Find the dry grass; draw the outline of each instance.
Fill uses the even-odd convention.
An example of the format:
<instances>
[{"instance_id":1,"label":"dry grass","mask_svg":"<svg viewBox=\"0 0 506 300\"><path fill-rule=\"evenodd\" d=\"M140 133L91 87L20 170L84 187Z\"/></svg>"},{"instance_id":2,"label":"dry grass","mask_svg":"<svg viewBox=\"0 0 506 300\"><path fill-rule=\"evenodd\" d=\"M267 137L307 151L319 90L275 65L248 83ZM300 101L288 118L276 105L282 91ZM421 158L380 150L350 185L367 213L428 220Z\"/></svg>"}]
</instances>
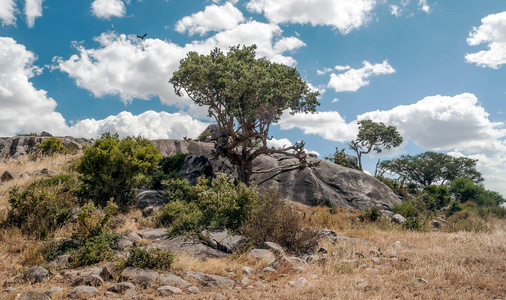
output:
<instances>
[{"instance_id":1,"label":"dry grass","mask_svg":"<svg viewBox=\"0 0 506 300\"><path fill-rule=\"evenodd\" d=\"M330 228L342 236L353 237L370 242L354 241L339 241L322 240L319 245L329 250L330 254L326 263L309 264L304 273L289 272L287 267L278 274L266 275L261 272L264 266L248 260L243 256L236 258L200 260L189 256L179 256L174 264L174 273L183 274L185 270L192 270L224 276L234 279L237 283L236 288L219 288L203 287L200 294L193 295L185 294L173 298L180 299L216 299L218 293L228 299L506 299L506 220L488 219L489 230L484 232L416 232L406 231L385 221L373 224L361 223L356 220L358 213L339 209L332 215L326 207L309 208L292 203L294 209L304 216L304 226L320 229ZM26 239L17 229L0 229L0 284L5 288L11 286L17 288L19 292L27 290L45 291L54 286L64 287L63 293L55 295L51 299L65 299L64 295L72 288L61 276L55 276L48 282L31 285L22 280L27 268L37 260L36 248L39 242ZM68 157L61 156L45 160L0 163L0 171L32 172L38 169L45 168L62 171L68 168ZM135 210L127 214L118 216L126 221L114 229L119 232L138 231L144 226L140 211ZM31 179L0 185L0 206L6 206L6 196L10 187L15 184L28 184ZM243 276L241 269L244 265L251 267L256 271L250 276L252 288L241 286L240 282ZM155 287L138 291L141 299L163 299L157 295ZM288 282L304 276L309 283L301 287L291 287ZM0 299L16 299L16 293L0 293ZM102 287L96 299L105 299L106 288ZM56 237L68 235L68 228L63 228ZM373 262L372 258L380 258L380 264ZM392 245L397 241L401 242L400 248ZM356 260L358 264L346 262L342 260ZM419 278L425 279L427 283L419 282ZM391 259L395 251L396 260ZM383 262L391 265L380 266Z\"/></svg>"}]
</instances>

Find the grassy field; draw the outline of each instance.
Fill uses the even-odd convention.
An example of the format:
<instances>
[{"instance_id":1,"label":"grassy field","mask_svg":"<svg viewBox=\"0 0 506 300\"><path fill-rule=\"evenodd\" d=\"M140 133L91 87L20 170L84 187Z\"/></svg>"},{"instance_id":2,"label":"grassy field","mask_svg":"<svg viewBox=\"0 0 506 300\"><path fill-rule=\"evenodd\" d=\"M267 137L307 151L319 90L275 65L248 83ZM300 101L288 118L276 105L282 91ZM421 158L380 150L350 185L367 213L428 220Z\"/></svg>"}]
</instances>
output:
<instances>
[{"instance_id":1,"label":"grassy field","mask_svg":"<svg viewBox=\"0 0 506 300\"><path fill-rule=\"evenodd\" d=\"M456 232L436 231L430 228L422 232L406 231L384 219L374 223L364 223L357 220L358 212L340 210L330 215L329 208L321 207L310 208L292 204L303 215L306 226L318 229L329 228L342 236L358 238L356 240L336 241L322 239L319 246L329 250L329 257L325 262L309 264L302 274L281 269L275 274L262 274L263 265L258 265L242 256L233 258L202 260L184 256L177 257L174 267L174 272L181 274L186 270L193 270L225 276L235 279L237 283L235 288L221 288L201 287L201 293L193 295L186 294L173 297L181 299L228 299L506 299L506 221L491 218L487 220L488 230L480 232L460 231ZM0 282L3 286L0 299L16 299L16 295L26 290L45 291L54 286L61 286L64 292L53 295L51 299L64 299L71 287L61 275L52 276L48 282L31 285L22 280L26 270L40 259L35 250L42 242L27 239L17 229L0 229ZM27 159L13 160L0 164L0 175L6 170L29 173L44 168L61 171L68 170L68 161L74 157L58 156L48 159L33 161ZM117 230L121 232L127 229L135 231L150 224L142 221L140 210L132 210L127 214L118 216L126 220L125 225ZM27 185L32 177L2 184L0 188L0 205L3 219L8 203L9 190L15 185ZM247 265L257 271L248 278L255 282L249 289L241 285L241 267ZM160 299L154 287L136 291L141 299ZM299 287L292 286L288 283L302 277L306 278L308 283ZM100 295L94 299L107 299L104 295L105 288L100 288ZM18 292L4 293L6 287L14 287ZM64 228L57 236L62 236L66 233Z\"/></svg>"}]
</instances>

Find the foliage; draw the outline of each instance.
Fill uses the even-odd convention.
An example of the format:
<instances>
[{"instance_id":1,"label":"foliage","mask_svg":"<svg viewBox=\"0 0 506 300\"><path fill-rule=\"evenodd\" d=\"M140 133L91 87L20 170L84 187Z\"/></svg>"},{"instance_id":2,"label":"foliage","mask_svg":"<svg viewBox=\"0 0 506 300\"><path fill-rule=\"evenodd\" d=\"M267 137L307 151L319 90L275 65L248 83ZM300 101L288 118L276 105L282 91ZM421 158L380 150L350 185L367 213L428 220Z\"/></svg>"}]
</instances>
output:
<instances>
[{"instance_id":1,"label":"foliage","mask_svg":"<svg viewBox=\"0 0 506 300\"><path fill-rule=\"evenodd\" d=\"M186 180L178 179L174 179L169 181L166 195L169 202L160 210L159 218L162 224L168 226L172 234L185 233L193 233L203 228L219 229L226 228L232 231L237 231L254 207L258 205L259 194L255 186L247 187L244 183L235 184L233 179L224 174L218 174L214 179L202 177L199 178L196 186L192 187Z\"/></svg>"},{"instance_id":2,"label":"foliage","mask_svg":"<svg viewBox=\"0 0 506 300\"><path fill-rule=\"evenodd\" d=\"M462 205L458 202L456 201L452 201L448 208L447 208L445 212L447 218L448 217L449 217L460 211L464 210L463 209Z\"/></svg>"},{"instance_id":3,"label":"foliage","mask_svg":"<svg viewBox=\"0 0 506 300\"><path fill-rule=\"evenodd\" d=\"M130 267L144 269L152 269L162 271L169 271L174 261L174 255L169 250L159 249L149 248L151 249L146 249L135 247L130 250L129 255L125 263L125 267Z\"/></svg>"},{"instance_id":4,"label":"foliage","mask_svg":"<svg viewBox=\"0 0 506 300\"><path fill-rule=\"evenodd\" d=\"M435 212L446 206L451 200L449 189L445 186L441 185L439 186L429 185L424 188L424 192L421 197L422 200L426 205L428 209Z\"/></svg>"},{"instance_id":5,"label":"foliage","mask_svg":"<svg viewBox=\"0 0 506 300\"><path fill-rule=\"evenodd\" d=\"M317 245L317 232L307 228L303 228L302 217L294 212L287 206L283 202L280 198L279 194L270 192L268 197L262 199L263 204L254 210L241 229L241 233L251 241L255 246L260 246L266 241L272 241L279 244L289 251L296 253L307 253L313 251Z\"/></svg>"},{"instance_id":6,"label":"foliage","mask_svg":"<svg viewBox=\"0 0 506 300\"><path fill-rule=\"evenodd\" d=\"M407 230L418 231L420 231L424 229L425 222L423 221L422 221L421 217L408 217L407 219L406 217L406 222L402 224L403 228Z\"/></svg>"},{"instance_id":7,"label":"foliage","mask_svg":"<svg viewBox=\"0 0 506 300\"><path fill-rule=\"evenodd\" d=\"M164 157L159 161L157 169L152 176L152 189L167 189L167 182L171 179L177 179L181 177L177 172L183 164L188 154L183 153L179 153L168 157Z\"/></svg>"},{"instance_id":8,"label":"foliage","mask_svg":"<svg viewBox=\"0 0 506 300\"><path fill-rule=\"evenodd\" d=\"M395 206L391 209L394 214L399 214L405 217L406 219L419 217L419 216L423 210L416 201L417 200L407 200L409 201L404 201L400 204Z\"/></svg>"},{"instance_id":9,"label":"foliage","mask_svg":"<svg viewBox=\"0 0 506 300\"><path fill-rule=\"evenodd\" d=\"M469 178L459 178L454 180L450 186L450 192L454 195L455 199L462 203L469 201L472 201L479 205L486 206L498 206L506 201L503 196L496 192L487 190L481 185L473 183Z\"/></svg>"},{"instance_id":10,"label":"foliage","mask_svg":"<svg viewBox=\"0 0 506 300\"><path fill-rule=\"evenodd\" d=\"M39 134L35 132L30 132L32 133L19 133L15 135L18 136L36 136L34 137L40 136Z\"/></svg>"},{"instance_id":11,"label":"foliage","mask_svg":"<svg viewBox=\"0 0 506 300\"><path fill-rule=\"evenodd\" d=\"M373 149L376 153L381 153L383 149L389 149L393 147L397 147L402 143L403 139L397 131L395 126L387 126L381 122L377 123L370 120L363 120L358 122L359 126L359 132L356 139L350 142L349 147L357 153L358 163L359 170L362 170L362 155L370 153Z\"/></svg>"},{"instance_id":12,"label":"foliage","mask_svg":"<svg viewBox=\"0 0 506 300\"><path fill-rule=\"evenodd\" d=\"M382 161L379 166L381 175L388 171L389 172L399 175L402 180L418 184L423 187L437 184L444 185L448 185L457 178L465 177L476 183L483 181L481 173L476 170L476 160L465 157L455 157L442 153L428 151L417 155L403 155L396 159Z\"/></svg>"},{"instance_id":13,"label":"foliage","mask_svg":"<svg viewBox=\"0 0 506 300\"><path fill-rule=\"evenodd\" d=\"M456 213L447 219L447 224L444 228L445 231L453 232L462 231L479 232L488 231L488 226L482 219L478 217L472 212L467 210L456 212Z\"/></svg>"},{"instance_id":14,"label":"foliage","mask_svg":"<svg viewBox=\"0 0 506 300\"><path fill-rule=\"evenodd\" d=\"M271 149L267 147L270 125L278 121L283 111L290 110L292 114L302 112L314 112L319 104L317 100L318 92L312 92L308 84L304 82L295 68L280 64L271 62L263 58L256 59L255 55L256 45L248 47L231 47L227 54L222 53L220 49L216 48L208 55L200 55L196 52L191 52L180 62L180 66L169 81L173 86L176 94L182 97L184 92L198 105L208 107L209 116L216 119L219 130L219 137L215 144L216 154L224 156L231 160L238 168L239 180L247 185L253 170L252 162L258 155L273 153L282 153L300 158L305 158L305 154L300 147L295 146L282 149ZM251 139L261 139L261 147L250 147Z\"/></svg>"},{"instance_id":15,"label":"foliage","mask_svg":"<svg viewBox=\"0 0 506 300\"><path fill-rule=\"evenodd\" d=\"M83 241L83 244L75 250L71 252L71 259L70 263L73 268L92 265L100 262L114 259L118 250L118 245L121 235L110 231L104 231Z\"/></svg>"},{"instance_id":16,"label":"foliage","mask_svg":"<svg viewBox=\"0 0 506 300\"><path fill-rule=\"evenodd\" d=\"M375 206L363 212L360 216L361 221L365 221L376 222L381 216L382 215L380 209L377 207Z\"/></svg>"},{"instance_id":17,"label":"foliage","mask_svg":"<svg viewBox=\"0 0 506 300\"><path fill-rule=\"evenodd\" d=\"M41 153L45 155L63 154L67 152L67 149L63 144L61 139L54 137L49 137L43 141L37 146L41 149Z\"/></svg>"},{"instance_id":18,"label":"foliage","mask_svg":"<svg viewBox=\"0 0 506 300\"><path fill-rule=\"evenodd\" d=\"M336 150L335 153L331 156L325 156L324 159L345 167L355 169L360 169L357 165L350 163L350 161L346 155L345 152L345 147L340 150L336 146Z\"/></svg>"},{"instance_id":19,"label":"foliage","mask_svg":"<svg viewBox=\"0 0 506 300\"><path fill-rule=\"evenodd\" d=\"M144 174L152 174L156 167L161 157L159 152L149 140L141 137L129 137L120 139L118 134L105 133L99 139L94 142L93 146L85 148L84 153L77 165L77 171L81 174L81 178L83 182L83 190L88 197L94 200L96 204L104 206L111 198L118 204L122 206L127 204L127 202L132 196L132 190L136 183L137 176Z\"/></svg>"},{"instance_id":20,"label":"foliage","mask_svg":"<svg viewBox=\"0 0 506 300\"><path fill-rule=\"evenodd\" d=\"M9 200L10 206L7 219L3 225L19 227L23 233L35 238L42 239L52 235L54 231L62 227L70 217L72 208L78 204L78 199L75 195L78 184L78 180L75 176L67 175L60 175L47 179L36 180L23 190L16 186L10 192Z\"/></svg>"},{"instance_id":21,"label":"foliage","mask_svg":"<svg viewBox=\"0 0 506 300\"><path fill-rule=\"evenodd\" d=\"M210 132L202 132L197 138L196 140L202 142L206 140L206 138L211 136L213 134Z\"/></svg>"}]
</instances>

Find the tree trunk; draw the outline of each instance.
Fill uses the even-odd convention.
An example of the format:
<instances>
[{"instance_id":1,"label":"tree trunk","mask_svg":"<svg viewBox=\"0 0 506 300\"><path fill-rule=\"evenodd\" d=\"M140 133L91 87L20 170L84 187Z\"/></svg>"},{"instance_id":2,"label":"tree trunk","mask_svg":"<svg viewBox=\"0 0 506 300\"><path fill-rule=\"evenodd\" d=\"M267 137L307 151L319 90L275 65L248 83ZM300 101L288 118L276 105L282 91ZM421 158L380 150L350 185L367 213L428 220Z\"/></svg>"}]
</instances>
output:
<instances>
[{"instance_id":1,"label":"tree trunk","mask_svg":"<svg viewBox=\"0 0 506 300\"><path fill-rule=\"evenodd\" d=\"M250 181L253 170L253 166L252 161L251 159L245 159L243 164L239 164L237 165L238 169L238 179L239 181L244 183L246 186L250 186Z\"/></svg>"}]
</instances>

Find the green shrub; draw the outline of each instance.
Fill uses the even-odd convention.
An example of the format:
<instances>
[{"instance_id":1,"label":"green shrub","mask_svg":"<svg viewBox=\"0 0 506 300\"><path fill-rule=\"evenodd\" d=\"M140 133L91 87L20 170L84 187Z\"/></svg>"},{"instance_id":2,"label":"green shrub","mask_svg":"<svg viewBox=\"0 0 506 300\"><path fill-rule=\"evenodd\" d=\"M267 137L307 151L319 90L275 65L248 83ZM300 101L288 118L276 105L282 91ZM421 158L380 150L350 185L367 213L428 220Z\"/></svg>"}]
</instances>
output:
<instances>
[{"instance_id":1,"label":"green shrub","mask_svg":"<svg viewBox=\"0 0 506 300\"><path fill-rule=\"evenodd\" d=\"M165 194L168 202L182 200L182 201L191 202L196 198L196 195L194 189L191 185L186 179L180 178L174 178L167 181L166 184Z\"/></svg>"},{"instance_id":2,"label":"green shrub","mask_svg":"<svg viewBox=\"0 0 506 300\"><path fill-rule=\"evenodd\" d=\"M489 207L490 210L490 214L494 215L496 217L501 219L505 219L506 217L506 208L499 206Z\"/></svg>"},{"instance_id":3,"label":"green shrub","mask_svg":"<svg viewBox=\"0 0 506 300\"><path fill-rule=\"evenodd\" d=\"M392 208L392 212L395 214L400 214L406 218L415 218L419 216L421 212L421 209L417 204L415 200L410 200L408 201L404 201L399 205L397 205Z\"/></svg>"},{"instance_id":4,"label":"green shrub","mask_svg":"<svg viewBox=\"0 0 506 300\"><path fill-rule=\"evenodd\" d=\"M84 266L89 266L100 262L114 259L118 250L118 245L121 235L110 231L104 231L96 235L86 239L82 245L75 250L71 252L71 259L70 264L73 268Z\"/></svg>"},{"instance_id":5,"label":"green shrub","mask_svg":"<svg viewBox=\"0 0 506 300\"><path fill-rule=\"evenodd\" d=\"M456 201L452 201L449 206L445 213L447 218L448 217L449 217L460 211L461 211L464 209L462 205Z\"/></svg>"},{"instance_id":6,"label":"green shrub","mask_svg":"<svg viewBox=\"0 0 506 300\"><path fill-rule=\"evenodd\" d=\"M451 200L450 193L447 187L442 185L439 186L429 185L424 187L424 193L421 197L422 201L426 204L427 208L432 211L436 211L446 206Z\"/></svg>"},{"instance_id":7,"label":"green shrub","mask_svg":"<svg viewBox=\"0 0 506 300\"><path fill-rule=\"evenodd\" d=\"M415 231L419 231L423 230L425 226L425 222L420 218L422 217L408 217L407 219L406 217L406 222L402 225L404 229Z\"/></svg>"},{"instance_id":8,"label":"green shrub","mask_svg":"<svg viewBox=\"0 0 506 300\"><path fill-rule=\"evenodd\" d=\"M77 170L81 175L83 183L83 191L86 196L92 199L97 204L103 206L111 199L120 206L126 205L128 200L132 198L133 194L133 189L136 185L138 176L143 175L150 175L155 171L157 164L161 157L159 152L149 140L141 137L128 137L121 140L117 134L104 133L99 139L94 142L93 146L85 148L84 153L77 165Z\"/></svg>"},{"instance_id":9,"label":"green shrub","mask_svg":"<svg viewBox=\"0 0 506 300\"><path fill-rule=\"evenodd\" d=\"M174 261L174 255L169 250L157 249L144 249L135 247L130 250L128 259L126 260L125 265L127 267L131 267L143 269L153 269L163 271L169 271Z\"/></svg>"},{"instance_id":10,"label":"green shrub","mask_svg":"<svg viewBox=\"0 0 506 300\"><path fill-rule=\"evenodd\" d=\"M324 159L345 167L353 169L360 170L360 168L356 165L350 163L349 159L345 153L345 147L340 150L336 146L336 150L335 153L330 156L325 156Z\"/></svg>"},{"instance_id":11,"label":"green shrub","mask_svg":"<svg viewBox=\"0 0 506 300\"><path fill-rule=\"evenodd\" d=\"M212 135L211 132L203 132L197 137L196 141L198 141L203 142L206 138L211 136Z\"/></svg>"},{"instance_id":12,"label":"green shrub","mask_svg":"<svg viewBox=\"0 0 506 300\"><path fill-rule=\"evenodd\" d=\"M377 207L375 206L363 212L359 218L362 220L360 221L365 221L376 222L381 216L382 215L380 209Z\"/></svg>"},{"instance_id":13,"label":"green shrub","mask_svg":"<svg viewBox=\"0 0 506 300\"><path fill-rule=\"evenodd\" d=\"M162 224L168 227L169 234L171 237L181 234L190 234L200 232L203 228L203 214L195 202L187 202L180 200L176 200L171 202L170 202L160 209L159 214L159 219Z\"/></svg>"},{"instance_id":14,"label":"green shrub","mask_svg":"<svg viewBox=\"0 0 506 300\"><path fill-rule=\"evenodd\" d=\"M254 210L241 229L241 233L251 241L255 246L260 246L266 241L272 241L278 243L290 252L299 253L307 253L313 251L317 245L317 240L318 236L316 231L307 228L303 228L302 217L294 212L287 206L283 202L280 198L279 194L269 192L271 198L266 198L262 199L263 204Z\"/></svg>"},{"instance_id":15,"label":"green shrub","mask_svg":"<svg viewBox=\"0 0 506 300\"><path fill-rule=\"evenodd\" d=\"M62 140L58 138L54 137L49 137L43 141L37 146L41 149L41 153L45 155L63 154L67 152L67 148L62 144Z\"/></svg>"},{"instance_id":16,"label":"green shrub","mask_svg":"<svg viewBox=\"0 0 506 300\"><path fill-rule=\"evenodd\" d=\"M182 177L177 173L183 164L188 154L183 153L179 153L169 157L163 157L160 161L158 165L158 169L154 173L152 177L152 189L167 189L167 182L173 179L182 179Z\"/></svg>"},{"instance_id":17,"label":"green shrub","mask_svg":"<svg viewBox=\"0 0 506 300\"><path fill-rule=\"evenodd\" d=\"M35 238L43 239L52 235L54 231L62 227L70 217L72 208L78 204L78 199L75 195L79 182L75 176L67 175L59 175L52 178L39 180L35 181L23 190L16 186L10 192L9 199L10 207L8 213L7 219L3 225L19 227L23 233Z\"/></svg>"}]
</instances>

